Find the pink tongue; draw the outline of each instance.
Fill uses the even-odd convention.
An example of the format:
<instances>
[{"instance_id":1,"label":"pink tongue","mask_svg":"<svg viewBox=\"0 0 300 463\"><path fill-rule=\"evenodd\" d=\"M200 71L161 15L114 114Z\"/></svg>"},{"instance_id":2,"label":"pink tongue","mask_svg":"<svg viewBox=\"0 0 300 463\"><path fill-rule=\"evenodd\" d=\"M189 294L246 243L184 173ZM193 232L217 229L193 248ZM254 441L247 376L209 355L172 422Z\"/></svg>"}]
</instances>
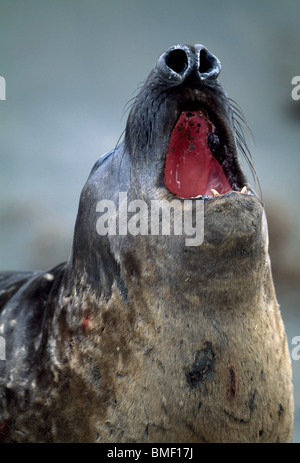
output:
<instances>
[{"instance_id":1,"label":"pink tongue","mask_svg":"<svg viewBox=\"0 0 300 463\"><path fill-rule=\"evenodd\" d=\"M182 198L189 198L201 195L212 195L211 188L216 189L221 195L232 190L221 167L210 151L207 141L207 137L210 132L214 132L215 128L209 120L200 112L182 112L172 132L165 163L164 176L164 180L166 188L173 193Z\"/></svg>"}]
</instances>

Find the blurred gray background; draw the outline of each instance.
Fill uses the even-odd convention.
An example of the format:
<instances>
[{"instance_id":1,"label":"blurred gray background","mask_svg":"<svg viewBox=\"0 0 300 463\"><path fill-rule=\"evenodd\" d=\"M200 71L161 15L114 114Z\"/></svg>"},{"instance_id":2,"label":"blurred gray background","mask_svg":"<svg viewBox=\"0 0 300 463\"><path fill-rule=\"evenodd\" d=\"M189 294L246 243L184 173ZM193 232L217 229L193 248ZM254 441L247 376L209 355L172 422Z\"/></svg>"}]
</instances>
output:
<instances>
[{"instance_id":1,"label":"blurred gray background","mask_svg":"<svg viewBox=\"0 0 300 463\"><path fill-rule=\"evenodd\" d=\"M300 76L300 0L254 0L248 2L237 0L80 0L0 0L0 75L6 79L6 101L0 101L0 269L46 269L68 259L80 192L95 161L103 154L114 147L125 127L126 115L122 117L127 101L135 95L138 84L144 80L160 55L170 46L179 43L202 43L221 60L223 66L220 79L229 95L241 105L254 135L255 143L251 149L267 209L270 235L270 249L277 292L287 332L291 353L293 336L300 336L299 285L300 277L299 242L300 222L299 193L300 101L292 100L292 76ZM293 367L296 408L294 442L300 442L300 360L292 360Z\"/></svg>"}]
</instances>

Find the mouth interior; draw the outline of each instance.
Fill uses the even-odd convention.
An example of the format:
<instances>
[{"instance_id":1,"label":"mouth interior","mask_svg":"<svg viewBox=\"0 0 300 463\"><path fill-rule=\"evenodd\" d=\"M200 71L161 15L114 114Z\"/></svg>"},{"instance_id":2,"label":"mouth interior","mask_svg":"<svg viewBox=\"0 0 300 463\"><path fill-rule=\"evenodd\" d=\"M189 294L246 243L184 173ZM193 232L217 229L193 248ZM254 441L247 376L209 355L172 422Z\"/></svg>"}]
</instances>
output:
<instances>
[{"instance_id":1,"label":"mouth interior","mask_svg":"<svg viewBox=\"0 0 300 463\"><path fill-rule=\"evenodd\" d=\"M215 189L220 194L224 194L232 190L219 162L214 157L208 145L208 134L216 132L216 128L208 118L200 111L184 111L181 114L172 132L166 157L164 173L164 181L166 188L180 198L191 198L206 195L212 196L211 189Z\"/></svg>"}]
</instances>

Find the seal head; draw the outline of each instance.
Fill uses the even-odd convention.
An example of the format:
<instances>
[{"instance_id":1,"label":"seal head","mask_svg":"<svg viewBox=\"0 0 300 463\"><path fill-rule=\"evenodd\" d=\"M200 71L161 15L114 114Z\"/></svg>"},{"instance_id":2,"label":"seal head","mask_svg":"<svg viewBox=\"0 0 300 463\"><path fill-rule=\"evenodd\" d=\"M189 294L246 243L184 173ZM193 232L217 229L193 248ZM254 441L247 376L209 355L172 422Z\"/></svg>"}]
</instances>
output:
<instances>
[{"instance_id":1,"label":"seal head","mask_svg":"<svg viewBox=\"0 0 300 463\"><path fill-rule=\"evenodd\" d=\"M140 157L142 152L149 160L148 167L156 172L156 184L159 188L164 184L176 196L186 198L212 195L211 188L218 189L221 194L231 191L240 191L247 181L237 161L236 134L232 107L226 93L217 79L221 66L219 60L201 45L188 46L178 45L171 48L161 56L138 96L129 116L126 131L126 145L132 157Z\"/></svg>"}]
</instances>

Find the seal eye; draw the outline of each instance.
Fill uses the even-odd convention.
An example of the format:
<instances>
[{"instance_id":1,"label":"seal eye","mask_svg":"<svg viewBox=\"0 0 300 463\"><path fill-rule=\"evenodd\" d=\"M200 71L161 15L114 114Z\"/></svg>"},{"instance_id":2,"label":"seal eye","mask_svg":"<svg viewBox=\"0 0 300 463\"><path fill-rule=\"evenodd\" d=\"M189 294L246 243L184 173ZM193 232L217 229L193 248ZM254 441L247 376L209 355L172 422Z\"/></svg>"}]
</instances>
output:
<instances>
[{"instance_id":1,"label":"seal eye","mask_svg":"<svg viewBox=\"0 0 300 463\"><path fill-rule=\"evenodd\" d=\"M170 51L168 55L166 57L166 65L177 74L183 74L186 70L188 67L188 59L186 54L184 50L180 49L175 49L171 51Z\"/></svg>"}]
</instances>

